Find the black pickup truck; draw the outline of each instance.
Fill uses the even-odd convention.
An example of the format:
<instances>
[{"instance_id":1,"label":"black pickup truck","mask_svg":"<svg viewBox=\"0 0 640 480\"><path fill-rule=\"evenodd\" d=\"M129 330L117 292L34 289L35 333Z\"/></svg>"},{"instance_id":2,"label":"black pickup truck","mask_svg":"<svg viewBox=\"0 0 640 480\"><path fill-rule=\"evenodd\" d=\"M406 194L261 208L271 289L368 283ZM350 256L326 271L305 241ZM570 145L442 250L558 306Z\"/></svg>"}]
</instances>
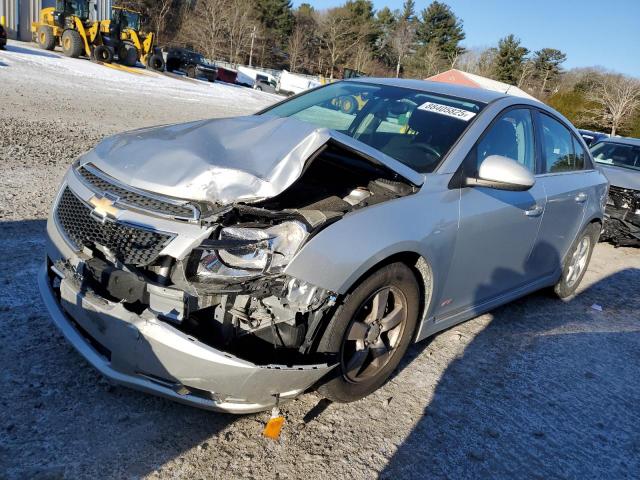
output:
<instances>
[{"instance_id":1,"label":"black pickup truck","mask_svg":"<svg viewBox=\"0 0 640 480\"><path fill-rule=\"evenodd\" d=\"M166 60L166 69L168 72L181 71L191 78L196 78L200 76L205 77L209 82L214 82L217 77L217 68L208 62L202 54L183 48L172 48L168 50Z\"/></svg>"},{"instance_id":2,"label":"black pickup truck","mask_svg":"<svg viewBox=\"0 0 640 480\"><path fill-rule=\"evenodd\" d=\"M0 50L4 49L6 45L7 41L7 35L6 31L2 25L1 23L0 26Z\"/></svg>"}]
</instances>

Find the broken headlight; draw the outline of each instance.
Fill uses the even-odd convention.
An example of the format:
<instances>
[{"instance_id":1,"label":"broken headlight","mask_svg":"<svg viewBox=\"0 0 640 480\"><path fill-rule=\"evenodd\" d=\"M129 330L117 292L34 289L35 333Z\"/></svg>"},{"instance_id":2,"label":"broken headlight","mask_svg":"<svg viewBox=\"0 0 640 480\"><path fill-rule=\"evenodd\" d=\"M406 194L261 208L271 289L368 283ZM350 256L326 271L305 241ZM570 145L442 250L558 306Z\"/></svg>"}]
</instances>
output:
<instances>
[{"instance_id":1,"label":"broken headlight","mask_svg":"<svg viewBox=\"0 0 640 480\"><path fill-rule=\"evenodd\" d=\"M211 281L228 279L232 277L243 279L255 277L264 274L280 273L293 257L308 236L307 228L301 223L294 221L289 221L267 228L228 227L221 229L217 240L210 240L203 243L200 248L201 254L196 273L199 281Z\"/></svg>"}]
</instances>

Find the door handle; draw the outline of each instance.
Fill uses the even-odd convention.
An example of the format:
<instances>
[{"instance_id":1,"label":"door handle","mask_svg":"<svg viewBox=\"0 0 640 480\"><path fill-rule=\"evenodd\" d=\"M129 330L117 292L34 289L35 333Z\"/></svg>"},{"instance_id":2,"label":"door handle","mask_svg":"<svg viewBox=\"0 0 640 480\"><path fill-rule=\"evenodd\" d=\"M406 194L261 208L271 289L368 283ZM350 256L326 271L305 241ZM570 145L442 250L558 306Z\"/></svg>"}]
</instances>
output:
<instances>
[{"instance_id":1,"label":"door handle","mask_svg":"<svg viewBox=\"0 0 640 480\"><path fill-rule=\"evenodd\" d=\"M578 203L584 203L587 199L588 197L586 193L582 192L581 192L576 195L575 200Z\"/></svg>"},{"instance_id":2,"label":"door handle","mask_svg":"<svg viewBox=\"0 0 640 480\"><path fill-rule=\"evenodd\" d=\"M531 217L536 217L540 216L543 212L543 207L539 205L536 204L532 206L525 210L525 215Z\"/></svg>"}]
</instances>

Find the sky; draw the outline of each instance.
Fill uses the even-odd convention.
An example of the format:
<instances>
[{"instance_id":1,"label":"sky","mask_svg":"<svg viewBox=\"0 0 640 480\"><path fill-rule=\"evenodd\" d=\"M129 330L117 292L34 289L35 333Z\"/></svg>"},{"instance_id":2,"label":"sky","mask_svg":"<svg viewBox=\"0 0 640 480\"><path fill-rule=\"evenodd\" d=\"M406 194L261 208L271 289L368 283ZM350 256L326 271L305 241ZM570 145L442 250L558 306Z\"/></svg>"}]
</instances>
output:
<instances>
[{"instance_id":1,"label":"sky","mask_svg":"<svg viewBox=\"0 0 640 480\"><path fill-rule=\"evenodd\" d=\"M599 66L640 78L640 0L444 0L462 20L466 37L463 45L468 48L495 46L500 38L512 33L521 39L523 45L532 51L547 47L560 49L568 55L564 68ZM294 0L292 5L297 6L301 3L311 3L317 10L343 5L345 0ZM392 9L400 8L404 0L374 0L375 9L387 6ZM431 0L416 0L416 11L421 12Z\"/></svg>"}]
</instances>

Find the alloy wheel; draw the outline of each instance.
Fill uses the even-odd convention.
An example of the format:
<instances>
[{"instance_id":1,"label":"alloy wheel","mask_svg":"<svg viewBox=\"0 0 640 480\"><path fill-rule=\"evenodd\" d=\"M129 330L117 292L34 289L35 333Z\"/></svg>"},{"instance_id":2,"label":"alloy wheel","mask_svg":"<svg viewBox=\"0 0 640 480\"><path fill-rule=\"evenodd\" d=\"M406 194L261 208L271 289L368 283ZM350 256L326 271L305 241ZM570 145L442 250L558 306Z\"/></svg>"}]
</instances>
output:
<instances>
[{"instance_id":1,"label":"alloy wheel","mask_svg":"<svg viewBox=\"0 0 640 480\"><path fill-rule=\"evenodd\" d=\"M586 267L589 252L591 245L591 240L589 236L584 236L573 252L567 272L566 279L567 286L570 288L579 280Z\"/></svg>"},{"instance_id":2,"label":"alloy wheel","mask_svg":"<svg viewBox=\"0 0 640 480\"><path fill-rule=\"evenodd\" d=\"M356 383L372 378L386 366L394 354L402 336L406 323L408 307L406 297L398 288L390 286L378 290L368 297L358 309L347 331L341 351L341 360L343 372L347 380Z\"/></svg>"}]
</instances>

